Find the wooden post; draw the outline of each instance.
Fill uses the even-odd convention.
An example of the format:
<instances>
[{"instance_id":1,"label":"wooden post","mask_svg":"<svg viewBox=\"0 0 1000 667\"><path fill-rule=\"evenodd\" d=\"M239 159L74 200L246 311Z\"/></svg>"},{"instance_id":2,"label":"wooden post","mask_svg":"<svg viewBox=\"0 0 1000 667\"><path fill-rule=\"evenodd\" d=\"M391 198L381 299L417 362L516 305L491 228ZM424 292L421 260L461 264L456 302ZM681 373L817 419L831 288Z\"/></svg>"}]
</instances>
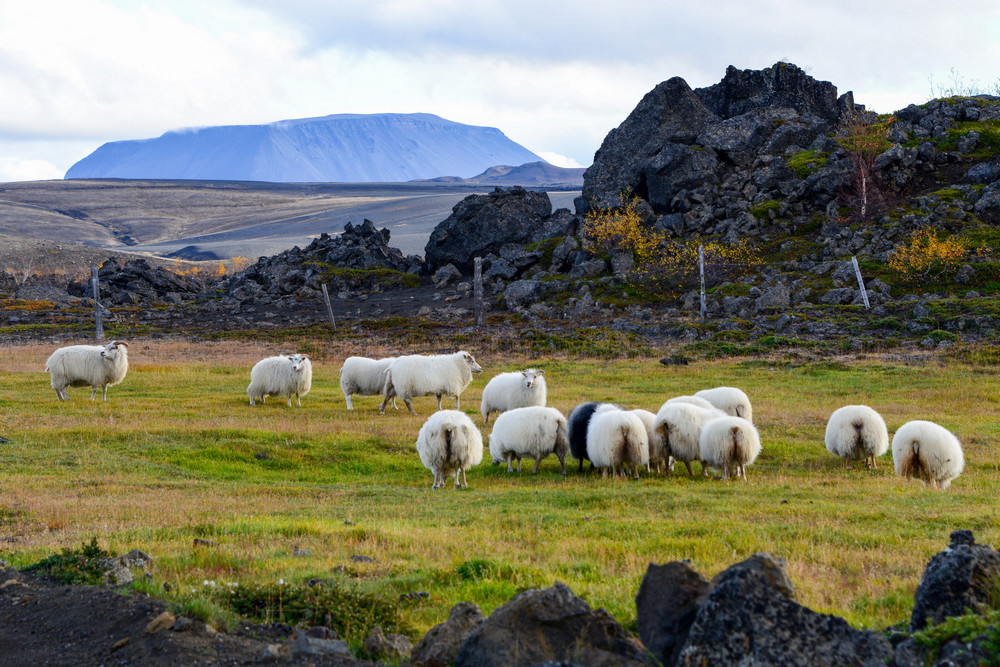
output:
<instances>
[{"instance_id":1,"label":"wooden post","mask_svg":"<svg viewBox=\"0 0 1000 667\"><path fill-rule=\"evenodd\" d=\"M699 246L698 254L700 279L700 315L702 320L705 320L707 307L706 300L705 274L704 271L704 251L703 246Z\"/></svg>"},{"instance_id":2,"label":"wooden post","mask_svg":"<svg viewBox=\"0 0 1000 667\"><path fill-rule=\"evenodd\" d=\"M94 266L92 269L92 277L91 281L92 285L95 311L96 333L96 339L105 339L102 320L102 309L99 298L99 288L98 267Z\"/></svg>"},{"instance_id":3,"label":"wooden post","mask_svg":"<svg viewBox=\"0 0 1000 667\"><path fill-rule=\"evenodd\" d=\"M475 325L481 328L484 324L483 284L482 286L482 257L474 257L474 307Z\"/></svg>"},{"instance_id":4,"label":"wooden post","mask_svg":"<svg viewBox=\"0 0 1000 667\"><path fill-rule=\"evenodd\" d=\"M325 283L321 285L324 299L327 311L333 330L336 331L336 325L333 311L332 306L328 292L327 286Z\"/></svg>"},{"instance_id":5,"label":"wooden post","mask_svg":"<svg viewBox=\"0 0 1000 667\"><path fill-rule=\"evenodd\" d=\"M866 309L870 309L870 305L865 286L856 257L857 256L852 256L852 261L855 272L864 303Z\"/></svg>"}]
</instances>

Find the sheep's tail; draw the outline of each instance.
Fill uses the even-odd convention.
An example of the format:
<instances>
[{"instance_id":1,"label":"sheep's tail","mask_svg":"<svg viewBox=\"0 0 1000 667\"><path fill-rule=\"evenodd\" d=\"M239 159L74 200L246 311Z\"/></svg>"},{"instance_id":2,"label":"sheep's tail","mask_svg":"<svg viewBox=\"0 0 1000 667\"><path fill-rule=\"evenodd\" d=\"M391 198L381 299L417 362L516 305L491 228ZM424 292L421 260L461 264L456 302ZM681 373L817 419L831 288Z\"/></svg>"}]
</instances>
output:
<instances>
[{"instance_id":1,"label":"sheep's tail","mask_svg":"<svg viewBox=\"0 0 1000 667\"><path fill-rule=\"evenodd\" d=\"M744 435L739 425L733 425L730 430L732 441L732 454L731 459L737 462L737 466L747 459L748 452L744 449L746 444Z\"/></svg>"},{"instance_id":2,"label":"sheep's tail","mask_svg":"<svg viewBox=\"0 0 1000 667\"><path fill-rule=\"evenodd\" d=\"M640 439L630 426L626 425L623 429L623 433L625 440L626 452L630 461L638 466L642 458L641 452Z\"/></svg>"},{"instance_id":3,"label":"sheep's tail","mask_svg":"<svg viewBox=\"0 0 1000 667\"><path fill-rule=\"evenodd\" d=\"M921 478L925 472L924 465L919 453L920 442L914 438L902 459L899 471L899 475L907 480L915 477Z\"/></svg>"},{"instance_id":4,"label":"sheep's tail","mask_svg":"<svg viewBox=\"0 0 1000 667\"><path fill-rule=\"evenodd\" d=\"M670 453L669 449L668 430L668 426L666 421L657 423L654 429L654 435L657 441L656 447L661 457L667 459ZM651 453L653 448L653 442L650 443Z\"/></svg>"},{"instance_id":5,"label":"sheep's tail","mask_svg":"<svg viewBox=\"0 0 1000 667\"><path fill-rule=\"evenodd\" d=\"M452 461L452 455L453 427L449 425L444 427L445 449L445 461Z\"/></svg>"},{"instance_id":6,"label":"sheep's tail","mask_svg":"<svg viewBox=\"0 0 1000 667\"><path fill-rule=\"evenodd\" d=\"M855 431L854 444L854 448L855 452L862 452L865 448L865 440L862 431L864 426L864 422L861 418L854 420L851 424Z\"/></svg>"}]
</instances>

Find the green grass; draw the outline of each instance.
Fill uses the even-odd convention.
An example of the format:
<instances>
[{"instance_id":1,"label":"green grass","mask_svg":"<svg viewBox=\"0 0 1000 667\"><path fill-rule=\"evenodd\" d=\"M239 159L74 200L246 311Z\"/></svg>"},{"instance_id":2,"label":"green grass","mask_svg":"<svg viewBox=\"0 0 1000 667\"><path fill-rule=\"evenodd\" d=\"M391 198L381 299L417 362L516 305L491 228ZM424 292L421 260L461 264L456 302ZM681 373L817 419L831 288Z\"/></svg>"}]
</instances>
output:
<instances>
[{"instance_id":1,"label":"green grass","mask_svg":"<svg viewBox=\"0 0 1000 667\"><path fill-rule=\"evenodd\" d=\"M431 490L432 477L414 452L415 434L436 405L433 397L414 400L417 416L391 410L377 415L378 397L355 397L355 412L346 411L336 375L343 358L357 352L316 339L313 390L298 409L275 400L250 408L245 393L249 369L272 346L250 342L130 341L132 366L124 384L110 388L108 403L90 402L86 389L71 389L69 402L58 402L42 370L51 346L6 346L0 377L1 433L14 442L0 445L0 539L0 557L22 567L92 540L118 554L138 547L156 559L144 589L224 625L234 611L204 585L262 587L267 598L283 580L306 606L320 604L303 586L317 578L354 600L396 600L407 593L428 592L398 605L393 622L415 637L445 619L452 604L471 599L488 613L524 588L564 582L594 606L605 607L628 628L635 629L634 597L648 563L688 558L706 578L760 550L785 556L801 602L818 611L841 615L854 625L881 629L908 619L914 591L929 557L946 546L951 529L971 528L980 542L1000 543L996 502L1000 399L995 388L1000 354L963 349L925 363L877 358L812 362L799 357L718 358L665 369L657 360L670 350L628 352L629 338L620 337L617 359L555 349L516 358L476 354L485 371L462 395L462 409L477 421L481 391L492 374L534 366L546 370L550 404L566 413L579 402L597 399L655 411L669 397L720 385L741 386L751 397L764 448L745 484L678 475L616 482L575 471L563 479L553 456L543 462L538 476L512 474L487 462L468 472L469 489ZM892 431L913 418L937 421L955 432L966 447L966 471L944 494L896 479L887 456L876 471L846 470L822 446L826 420L834 408L861 402L879 409ZM796 342L776 337L758 345L764 353ZM613 343L606 338L574 340L580 346ZM194 538L212 539L218 546L194 547Z\"/></svg>"}]
</instances>

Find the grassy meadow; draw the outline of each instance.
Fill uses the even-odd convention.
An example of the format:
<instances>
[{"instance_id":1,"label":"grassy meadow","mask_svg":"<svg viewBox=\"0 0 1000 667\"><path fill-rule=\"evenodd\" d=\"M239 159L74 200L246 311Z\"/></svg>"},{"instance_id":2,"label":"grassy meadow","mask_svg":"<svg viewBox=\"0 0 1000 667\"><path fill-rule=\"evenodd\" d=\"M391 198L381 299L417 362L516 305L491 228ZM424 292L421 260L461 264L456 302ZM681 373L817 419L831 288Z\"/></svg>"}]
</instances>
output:
<instances>
[{"instance_id":1,"label":"grassy meadow","mask_svg":"<svg viewBox=\"0 0 1000 667\"><path fill-rule=\"evenodd\" d=\"M355 412L346 411L336 374L344 357L356 352L336 343L311 341L314 387L299 409L274 399L251 409L245 393L251 365L262 356L291 349L288 345L137 339L130 344L130 371L124 383L109 390L107 403L90 402L88 389L70 389L70 402L58 402L42 368L53 345L3 346L0 367L0 433L14 442L0 444L0 557L20 567L93 539L119 554L138 547L156 558L146 590L197 610L204 581L247 584L322 578L394 597L423 590L430 594L399 606L413 637L445 619L452 604L471 599L487 613L522 589L563 581L592 605L604 607L629 628L635 627L634 597L648 563L687 559L706 578L761 549L784 557L801 602L815 610L841 615L854 625L877 629L908 620L915 588L929 558L947 545L950 530L971 527L980 543L1000 544L998 517L1000 406L996 365L931 358L916 363L877 357L814 361L770 359L703 361L668 369L651 357L607 360L560 356L527 358L474 353L485 370L462 396L462 409L477 421L481 390L494 373L533 366L546 369L550 404L565 413L584 400L605 400L656 411L666 398L718 385L741 386L751 398L764 449L745 483L688 477L681 465L672 477L644 475L639 481L608 480L576 472L577 462L568 458L569 477L560 477L556 458L545 459L537 476L510 474L486 461L468 473L469 489L431 490L432 476L415 453L416 432L435 407L434 397L415 399L416 417L403 410L378 416L378 397L355 397ZM910 419L935 420L955 432L965 447L966 472L943 494L895 478L890 455L881 458L878 471L848 470L823 447L824 424L834 408L864 402L882 413L891 432ZM218 546L193 547L194 537L214 540Z\"/></svg>"}]
</instances>

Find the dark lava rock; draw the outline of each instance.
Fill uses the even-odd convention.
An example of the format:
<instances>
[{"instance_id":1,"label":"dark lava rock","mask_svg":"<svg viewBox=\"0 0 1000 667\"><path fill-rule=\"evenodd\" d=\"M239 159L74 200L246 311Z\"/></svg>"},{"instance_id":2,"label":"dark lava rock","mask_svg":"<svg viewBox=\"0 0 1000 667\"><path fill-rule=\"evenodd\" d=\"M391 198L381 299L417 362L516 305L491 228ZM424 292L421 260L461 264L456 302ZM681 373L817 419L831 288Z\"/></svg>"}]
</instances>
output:
<instances>
[{"instance_id":1,"label":"dark lava rock","mask_svg":"<svg viewBox=\"0 0 1000 667\"><path fill-rule=\"evenodd\" d=\"M977 545L970 530L957 530L951 533L951 542L947 548L933 557L927 567L915 594L914 608L911 619L911 630L918 631L929 625L937 625L950 616L957 616L976 609L988 600L985 589L1000 570L1000 554L987 545Z\"/></svg>"},{"instance_id":2,"label":"dark lava rock","mask_svg":"<svg viewBox=\"0 0 1000 667\"><path fill-rule=\"evenodd\" d=\"M664 665L676 665L679 654L698 610L697 601L709 589L709 583L685 563L675 561L663 565L649 564L636 598L637 621L639 635L645 647Z\"/></svg>"},{"instance_id":3,"label":"dark lava rock","mask_svg":"<svg viewBox=\"0 0 1000 667\"><path fill-rule=\"evenodd\" d=\"M500 247L507 243L525 244L532 241L537 230L545 225L546 220L552 212L551 202L546 193L529 191L517 186L505 190L499 187L487 195L470 195L454 206L452 214L434 229L425 247L425 261L431 271L450 262L466 274L472 273L474 257L487 255L491 252L499 254Z\"/></svg>"},{"instance_id":4,"label":"dark lava rock","mask_svg":"<svg viewBox=\"0 0 1000 667\"><path fill-rule=\"evenodd\" d=\"M470 602L460 602L452 608L446 621L431 628L411 651L410 660L413 665L420 667L448 667L454 663L460 649L472 632L482 624L484 618L478 606Z\"/></svg>"}]
</instances>

